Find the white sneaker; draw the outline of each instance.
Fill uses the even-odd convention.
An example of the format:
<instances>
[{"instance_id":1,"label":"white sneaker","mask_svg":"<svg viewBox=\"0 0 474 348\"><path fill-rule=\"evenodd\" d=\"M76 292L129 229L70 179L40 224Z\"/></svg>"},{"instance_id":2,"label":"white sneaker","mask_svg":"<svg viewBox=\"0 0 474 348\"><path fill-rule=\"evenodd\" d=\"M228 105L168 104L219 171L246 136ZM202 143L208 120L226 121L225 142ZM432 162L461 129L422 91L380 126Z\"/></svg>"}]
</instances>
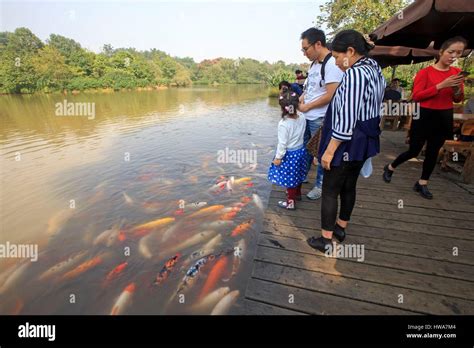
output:
<instances>
[{"instance_id":1,"label":"white sneaker","mask_svg":"<svg viewBox=\"0 0 474 348\"><path fill-rule=\"evenodd\" d=\"M316 200L320 198L321 198L322 192L321 188L315 187L312 190L306 194L307 198L311 200Z\"/></svg>"}]
</instances>

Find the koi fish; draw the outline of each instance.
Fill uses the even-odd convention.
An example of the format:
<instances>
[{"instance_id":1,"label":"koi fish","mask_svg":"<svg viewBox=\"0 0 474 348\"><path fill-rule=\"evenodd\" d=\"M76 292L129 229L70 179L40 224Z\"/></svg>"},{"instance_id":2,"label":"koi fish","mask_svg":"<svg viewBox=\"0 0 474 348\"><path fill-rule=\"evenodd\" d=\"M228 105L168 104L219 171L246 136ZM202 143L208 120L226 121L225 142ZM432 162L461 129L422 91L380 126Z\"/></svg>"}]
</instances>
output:
<instances>
[{"instance_id":1,"label":"koi fish","mask_svg":"<svg viewBox=\"0 0 474 348\"><path fill-rule=\"evenodd\" d=\"M65 224L71 217L76 209L66 208L60 211L51 217L48 221L47 234L51 236L52 235L57 233Z\"/></svg>"},{"instance_id":2,"label":"koi fish","mask_svg":"<svg viewBox=\"0 0 474 348\"><path fill-rule=\"evenodd\" d=\"M197 278L200 273L200 270L210 261L214 260L216 256L214 255L208 255L198 260L186 273L177 292L177 294L182 292L185 290L189 289L195 282Z\"/></svg>"},{"instance_id":3,"label":"koi fish","mask_svg":"<svg viewBox=\"0 0 474 348\"><path fill-rule=\"evenodd\" d=\"M219 219L218 221L208 222L204 223L200 225L204 230L213 229L220 230L220 229L229 227L235 224L233 223L235 222L226 220Z\"/></svg>"},{"instance_id":4,"label":"koi fish","mask_svg":"<svg viewBox=\"0 0 474 348\"><path fill-rule=\"evenodd\" d=\"M235 303L237 300L240 293L239 290L235 290L231 292L230 292L219 301L214 308L211 313L211 315L222 315L226 314Z\"/></svg>"},{"instance_id":5,"label":"koi fish","mask_svg":"<svg viewBox=\"0 0 474 348\"><path fill-rule=\"evenodd\" d=\"M64 274L61 278L61 280L68 280L72 279L76 277L97 266L103 262L103 260L101 256L98 256L86 261L78 266L72 270Z\"/></svg>"},{"instance_id":6,"label":"koi fish","mask_svg":"<svg viewBox=\"0 0 474 348\"><path fill-rule=\"evenodd\" d=\"M107 247L111 247L113 245L119 240L120 231L120 226L122 226L123 225L125 220L122 220L119 224L115 224L111 229L106 230L97 236L94 240L93 245L103 244L107 246Z\"/></svg>"},{"instance_id":7,"label":"koi fish","mask_svg":"<svg viewBox=\"0 0 474 348\"><path fill-rule=\"evenodd\" d=\"M144 202L142 205L142 206L148 214L149 213L154 213L161 209L165 206L164 203L160 202Z\"/></svg>"},{"instance_id":8,"label":"koi fish","mask_svg":"<svg viewBox=\"0 0 474 348\"><path fill-rule=\"evenodd\" d=\"M229 221L233 220L236 216L238 212L236 211L232 211L234 212L229 212L224 214L219 217L219 220L224 221Z\"/></svg>"},{"instance_id":9,"label":"koi fish","mask_svg":"<svg viewBox=\"0 0 474 348\"><path fill-rule=\"evenodd\" d=\"M244 177L242 178L236 179L234 182L235 186L236 185L248 182L252 180L252 178L250 177Z\"/></svg>"},{"instance_id":10,"label":"koi fish","mask_svg":"<svg viewBox=\"0 0 474 348\"><path fill-rule=\"evenodd\" d=\"M252 198L247 196L243 196L245 197L242 197L240 202L234 203L234 207L243 208L251 201L252 201Z\"/></svg>"},{"instance_id":11,"label":"koi fish","mask_svg":"<svg viewBox=\"0 0 474 348\"><path fill-rule=\"evenodd\" d=\"M124 242L126 239L126 234L124 230L120 230L118 234L117 238L120 242Z\"/></svg>"},{"instance_id":12,"label":"koi fish","mask_svg":"<svg viewBox=\"0 0 474 348\"><path fill-rule=\"evenodd\" d=\"M235 179L234 176L231 176L229 180L226 183L226 187L229 192L232 192L233 191L233 187Z\"/></svg>"},{"instance_id":13,"label":"koi fish","mask_svg":"<svg viewBox=\"0 0 474 348\"><path fill-rule=\"evenodd\" d=\"M163 267L160 271L155 280L152 285L159 285L166 280L171 272L178 261L181 255L180 253L179 253L174 256L166 261Z\"/></svg>"},{"instance_id":14,"label":"koi fish","mask_svg":"<svg viewBox=\"0 0 474 348\"><path fill-rule=\"evenodd\" d=\"M66 260L62 261L57 264L56 264L41 274L38 279L40 280L44 280L49 278L68 269L72 267L82 259L87 253L87 251L82 251L70 257Z\"/></svg>"},{"instance_id":15,"label":"koi fish","mask_svg":"<svg viewBox=\"0 0 474 348\"><path fill-rule=\"evenodd\" d=\"M217 246L221 244L222 240L222 235L218 234L209 241L200 249L193 252L183 263L182 269L187 267L193 262L198 259L203 257L206 255L212 254Z\"/></svg>"},{"instance_id":16,"label":"koi fish","mask_svg":"<svg viewBox=\"0 0 474 348\"><path fill-rule=\"evenodd\" d=\"M179 222L178 224L172 226L166 229L163 234L161 241L164 242L166 242L175 232L180 225L179 226Z\"/></svg>"},{"instance_id":17,"label":"koi fish","mask_svg":"<svg viewBox=\"0 0 474 348\"><path fill-rule=\"evenodd\" d=\"M224 205L214 205L212 206L211 206L203 208L196 212L189 215L189 218L192 218L206 216L220 211L225 208Z\"/></svg>"},{"instance_id":18,"label":"koi fish","mask_svg":"<svg viewBox=\"0 0 474 348\"><path fill-rule=\"evenodd\" d=\"M257 208L262 212L264 212L265 209L262 201L258 194L254 193L252 196L253 200L254 203Z\"/></svg>"},{"instance_id":19,"label":"koi fish","mask_svg":"<svg viewBox=\"0 0 474 348\"><path fill-rule=\"evenodd\" d=\"M229 278L225 279L222 280L227 283L230 279L236 275L240 266L242 258L243 259L244 259L246 251L246 244L244 239L241 239L237 244L237 245L234 249L233 257L234 255L233 261L232 272Z\"/></svg>"},{"instance_id":20,"label":"koi fish","mask_svg":"<svg viewBox=\"0 0 474 348\"><path fill-rule=\"evenodd\" d=\"M129 283L131 284L127 285L115 303L111 311L110 315L118 315L122 314L129 305L131 301L133 295L136 289L136 287L135 283Z\"/></svg>"},{"instance_id":21,"label":"koi fish","mask_svg":"<svg viewBox=\"0 0 474 348\"><path fill-rule=\"evenodd\" d=\"M3 294L12 288L16 287L18 284L24 277L26 271L31 264L32 263L28 260L21 264L16 269L15 267L8 271L4 274L2 274L2 280L5 279L3 283L0 287L0 295Z\"/></svg>"},{"instance_id":22,"label":"koi fish","mask_svg":"<svg viewBox=\"0 0 474 348\"><path fill-rule=\"evenodd\" d=\"M134 203L133 199L128 195L126 194L128 193L124 192L122 193L125 201L128 205L133 205Z\"/></svg>"},{"instance_id":23,"label":"koi fish","mask_svg":"<svg viewBox=\"0 0 474 348\"><path fill-rule=\"evenodd\" d=\"M167 225L175 221L175 217L165 217L167 218L162 218L154 220L150 222L142 224L137 226L132 229L132 231L136 232L133 234L136 236L142 236L149 233L150 230L153 229Z\"/></svg>"},{"instance_id":24,"label":"koi fish","mask_svg":"<svg viewBox=\"0 0 474 348\"><path fill-rule=\"evenodd\" d=\"M172 254L186 249L195 245L203 242L212 237L216 234L216 231L212 230L207 230L209 231L205 231L198 233L184 241L176 245L169 249L158 254L159 257L162 257L164 253L168 254Z\"/></svg>"},{"instance_id":25,"label":"koi fish","mask_svg":"<svg viewBox=\"0 0 474 348\"><path fill-rule=\"evenodd\" d=\"M106 245L108 247L112 246L116 241L118 238L120 230L119 229L119 225L114 225L112 228L105 231L100 234L95 239L93 243L93 245L97 245L102 244Z\"/></svg>"},{"instance_id":26,"label":"koi fish","mask_svg":"<svg viewBox=\"0 0 474 348\"><path fill-rule=\"evenodd\" d=\"M113 270L108 273L105 280L105 284L109 283L110 282L120 276L120 275L125 269L128 265L128 263L126 262L124 262L115 267Z\"/></svg>"},{"instance_id":27,"label":"koi fish","mask_svg":"<svg viewBox=\"0 0 474 348\"><path fill-rule=\"evenodd\" d=\"M238 235L242 234L248 230L252 225L254 223L254 219L251 219L239 225L232 231L231 236L234 237Z\"/></svg>"},{"instance_id":28,"label":"koi fish","mask_svg":"<svg viewBox=\"0 0 474 348\"><path fill-rule=\"evenodd\" d=\"M192 306L192 310L195 311L203 311L207 309L214 308L217 303L226 295L230 292L230 288L228 287L222 287L220 288L215 290L209 294L204 297L204 298L194 305Z\"/></svg>"},{"instance_id":29,"label":"koi fish","mask_svg":"<svg viewBox=\"0 0 474 348\"><path fill-rule=\"evenodd\" d=\"M213 289L214 289L217 284L222 277L226 270L228 265L228 257L225 256L218 259L213 267L210 272L198 298L202 299Z\"/></svg>"}]
</instances>

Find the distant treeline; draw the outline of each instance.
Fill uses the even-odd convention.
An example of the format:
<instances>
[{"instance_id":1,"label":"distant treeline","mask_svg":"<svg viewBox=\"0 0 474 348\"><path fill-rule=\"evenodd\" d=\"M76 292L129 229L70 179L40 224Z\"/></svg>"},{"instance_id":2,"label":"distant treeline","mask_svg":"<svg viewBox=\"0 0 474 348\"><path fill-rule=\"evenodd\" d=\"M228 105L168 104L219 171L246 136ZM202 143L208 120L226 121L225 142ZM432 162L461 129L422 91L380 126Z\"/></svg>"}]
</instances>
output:
<instances>
[{"instance_id":1,"label":"distant treeline","mask_svg":"<svg viewBox=\"0 0 474 348\"><path fill-rule=\"evenodd\" d=\"M294 70L298 68L307 68L307 66L295 64L288 65L281 61L272 64L246 58L235 59L218 58L197 63L190 57L183 58L173 57L159 50L139 51L133 48L123 48L115 49L109 44L104 45L101 53L97 54L81 47L79 43L63 36L52 34L44 43L27 28L19 28L12 32L0 32L0 93L23 93L83 90L96 89L112 89L117 90L144 87L169 86L189 86L193 84L266 84L274 86L284 79L294 80Z\"/></svg>"}]
</instances>

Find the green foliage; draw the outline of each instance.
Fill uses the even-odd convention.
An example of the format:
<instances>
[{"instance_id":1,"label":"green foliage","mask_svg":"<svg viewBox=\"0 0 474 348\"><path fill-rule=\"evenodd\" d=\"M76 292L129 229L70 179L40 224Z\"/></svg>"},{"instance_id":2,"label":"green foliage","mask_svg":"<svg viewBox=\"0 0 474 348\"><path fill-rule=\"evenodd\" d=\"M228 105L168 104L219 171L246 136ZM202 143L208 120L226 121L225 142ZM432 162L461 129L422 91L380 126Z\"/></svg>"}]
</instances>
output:
<instances>
[{"instance_id":1,"label":"green foliage","mask_svg":"<svg viewBox=\"0 0 474 348\"><path fill-rule=\"evenodd\" d=\"M268 84L273 87L277 87L280 82L283 81L287 81L291 83L294 79L294 74L293 72L289 72L285 70L281 69L279 69L279 70L269 75L268 76Z\"/></svg>"},{"instance_id":2,"label":"green foliage","mask_svg":"<svg viewBox=\"0 0 474 348\"><path fill-rule=\"evenodd\" d=\"M51 91L64 89L66 86L71 74L71 68L66 64L65 59L57 49L49 45L47 45L38 51L38 53L31 59L37 76L36 86L36 90L48 92Z\"/></svg>"},{"instance_id":3,"label":"green foliage","mask_svg":"<svg viewBox=\"0 0 474 348\"><path fill-rule=\"evenodd\" d=\"M219 58L196 63L191 57L172 57L164 52L156 49L140 52L132 48L115 49L109 44L104 45L101 53L96 54L83 48L78 42L60 35L51 34L45 44L28 29L19 28L12 32L0 32L0 93L32 93L38 91L47 92L67 90L84 90L100 88L112 88L116 90L159 85L174 86L189 86L193 84L263 84L276 85L282 80L294 81L294 72L295 68L307 69L307 65L287 65L282 61L272 64L246 58L235 59Z\"/></svg>"},{"instance_id":4,"label":"green foliage","mask_svg":"<svg viewBox=\"0 0 474 348\"><path fill-rule=\"evenodd\" d=\"M317 18L316 22L317 26L326 25L331 35L345 29L354 29L363 33L368 34L385 21L409 4L412 0L330 0L320 6L320 14Z\"/></svg>"}]
</instances>

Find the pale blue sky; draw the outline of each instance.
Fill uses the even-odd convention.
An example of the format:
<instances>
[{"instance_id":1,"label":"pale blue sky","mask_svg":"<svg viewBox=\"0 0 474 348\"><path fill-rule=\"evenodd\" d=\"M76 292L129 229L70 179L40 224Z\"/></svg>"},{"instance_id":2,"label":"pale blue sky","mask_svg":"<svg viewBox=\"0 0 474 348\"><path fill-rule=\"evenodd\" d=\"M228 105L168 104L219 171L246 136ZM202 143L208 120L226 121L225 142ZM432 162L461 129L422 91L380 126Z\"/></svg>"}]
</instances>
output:
<instances>
[{"instance_id":1,"label":"pale blue sky","mask_svg":"<svg viewBox=\"0 0 474 348\"><path fill-rule=\"evenodd\" d=\"M302 63L308 60L301 54L299 37L302 31L312 26L319 12L319 6L325 0L280 0L233 1L229 0L213 1L99 1L10 1L0 0L0 31L12 31L18 27L27 27L43 41L52 33L59 34L76 40L84 47L98 53L105 43L110 43L114 48L123 47L133 47L140 50L156 48L175 56L183 57L188 56L193 57L198 62L207 58L225 57L230 58L246 57L273 62L280 60L290 63Z\"/></svg>"}]
</instances>

